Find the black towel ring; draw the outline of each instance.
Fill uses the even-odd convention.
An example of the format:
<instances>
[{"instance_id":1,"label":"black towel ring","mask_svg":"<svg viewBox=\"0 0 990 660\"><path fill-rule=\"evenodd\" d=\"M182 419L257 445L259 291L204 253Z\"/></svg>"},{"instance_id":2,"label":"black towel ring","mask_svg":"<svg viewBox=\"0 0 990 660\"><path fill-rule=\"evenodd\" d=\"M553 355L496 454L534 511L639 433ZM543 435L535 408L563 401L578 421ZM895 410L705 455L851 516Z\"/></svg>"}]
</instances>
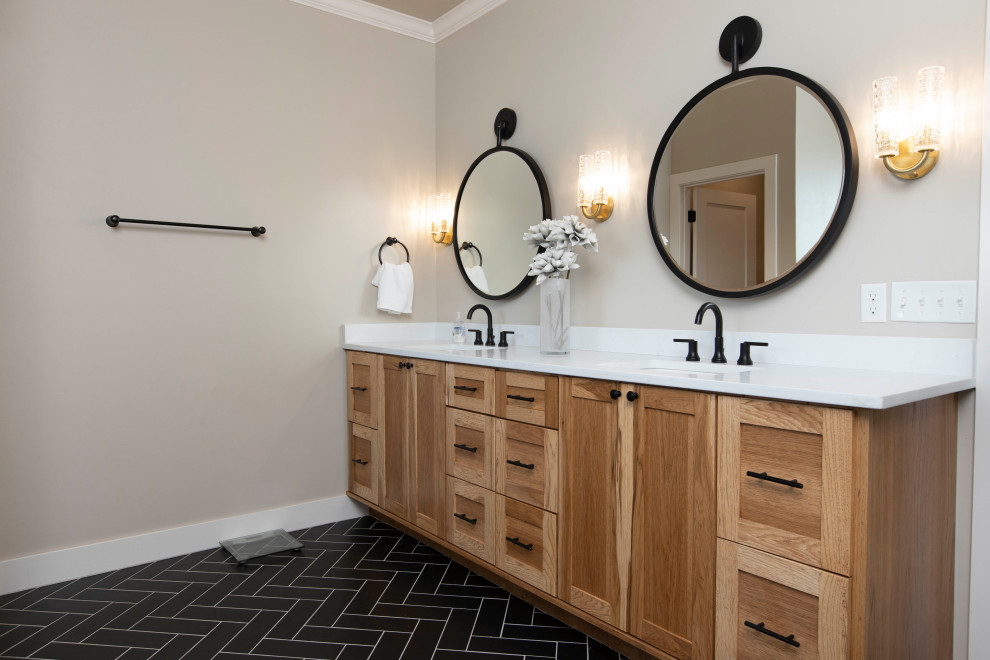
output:
<instances>
[{"instance_id":1,"label":"black towel ring","mask_svg":"<svg viewBox=\"0 0 990 660\"><path fill-rule=\"evenodd\" d=\"M407 247L400 241L394 237L387 237L386 241L382 243L379 249L378 256L380 264L383 263L381 255L383 249L386 245L391 246L395 244L398 244L402 246L406 253L407 262L409 262L410 258L409 252Z\"/></svg>"},{"instance_id":2,"label":"black towel ring","mask_svg":"<svg viewBox=\"0 0 990 660\"><path fill-rule=\"evenodd\" d=\"M460 250L466 250L473 249L477 253L478 259L478 266L483 266L483 258L481 254L480 249L471 242L465 242L460 246Z\"/></svg>"}]
</instances>

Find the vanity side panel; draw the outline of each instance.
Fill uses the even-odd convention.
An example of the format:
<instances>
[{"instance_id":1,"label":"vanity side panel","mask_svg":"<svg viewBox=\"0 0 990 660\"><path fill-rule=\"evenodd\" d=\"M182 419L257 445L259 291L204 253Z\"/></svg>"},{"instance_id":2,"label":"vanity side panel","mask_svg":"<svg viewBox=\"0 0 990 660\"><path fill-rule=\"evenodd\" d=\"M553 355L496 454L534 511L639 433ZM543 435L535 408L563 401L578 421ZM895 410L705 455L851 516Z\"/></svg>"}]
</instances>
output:
<instances>
[{"instance_id":1,"label":"vanity side panel","mask_svg":"<svg viewBox=\"0 0 990 660\"><path fill-rule=\"evenodd\" d=\"M866 538L857 538L853 596L853 658L948 658L952 657L956 440L957 436L957 402L954 394L880 411L858 411L864 419L856 425L858 444L868 439L865 470L858 475L868 491L855 533Z\"/></svg>"}]
</instances>

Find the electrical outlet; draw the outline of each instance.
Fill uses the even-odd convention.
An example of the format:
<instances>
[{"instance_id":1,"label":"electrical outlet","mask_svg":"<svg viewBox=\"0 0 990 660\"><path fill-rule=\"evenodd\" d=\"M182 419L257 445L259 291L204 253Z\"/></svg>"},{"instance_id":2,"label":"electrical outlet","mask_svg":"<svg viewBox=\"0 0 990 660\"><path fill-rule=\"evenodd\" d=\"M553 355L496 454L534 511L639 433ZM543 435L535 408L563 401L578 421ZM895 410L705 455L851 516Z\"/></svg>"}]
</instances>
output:
<instances>
[{"instance_id":1,"label":"electrical outlet","mask_svg":"<svg viewBox=\"0 0 990 660\"><path fill-rule=\"evenodd\" d=\"M887 308L886 283L878 283L874 284L861 284L861 322L886 322L887 318Z\"/></svg>"},{"instance_id":2,"label":"electrical outlet","mask_svg":"<svg viewBox=\"0 0 990 660\"><path fill-rule=\"evenodd\" d=\"M935 281L933 282L896 282L892 284L891 317L892 321L913 322L970 323L976 323L976 300L977 290L975 281Z\"/></svg>"}]
</instances>

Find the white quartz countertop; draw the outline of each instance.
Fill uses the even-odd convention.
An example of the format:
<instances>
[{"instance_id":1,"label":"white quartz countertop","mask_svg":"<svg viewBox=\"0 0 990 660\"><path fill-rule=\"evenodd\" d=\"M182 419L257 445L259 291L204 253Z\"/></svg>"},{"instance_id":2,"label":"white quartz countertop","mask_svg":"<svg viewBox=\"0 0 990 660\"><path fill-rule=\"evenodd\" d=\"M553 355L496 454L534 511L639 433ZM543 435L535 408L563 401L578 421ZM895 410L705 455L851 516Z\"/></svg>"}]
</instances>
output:
<instances>
[{"instance_id":1,"label":"white quartz countertop","mask_svg":"<svg viewBox=\"0 0 990 660\"><path fill-rule=\"evenodd\" d=\"M703 354L701 363L693 363L667 356L584 350L573 350L565 356L545 356L535 347L484 348L468 344L455 348L451 344L435 341L353 341L344 343L344 349L447 362L543 373L765 398L871 409L885 409L938 396L973 389L976 379L964 376L880 371L828 367L758 363L744 372L732 361L726 365L712 365ZM716 373L688 371L682 369L706 369Z\"/></svg>"}]
</instances>

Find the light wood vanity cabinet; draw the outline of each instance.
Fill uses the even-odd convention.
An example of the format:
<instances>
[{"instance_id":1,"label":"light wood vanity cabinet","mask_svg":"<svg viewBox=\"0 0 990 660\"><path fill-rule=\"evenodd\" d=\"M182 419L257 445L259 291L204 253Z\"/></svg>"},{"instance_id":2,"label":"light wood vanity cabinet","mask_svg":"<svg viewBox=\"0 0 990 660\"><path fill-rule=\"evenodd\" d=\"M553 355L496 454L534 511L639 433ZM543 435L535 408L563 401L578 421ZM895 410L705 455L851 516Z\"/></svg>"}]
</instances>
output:
<instances>
[{"instance_id":1,"label":"light wood vanity cabinet","mask_svg":"<svg viewBox=\"0 0 990 660\"><path fill-rule=\"evenodd\" d=\"M956 422L956 395L948 395L884 410L853 410L732 397L719 397L718 512L719 545L717 575L716 646L718 658L898 658L951 658L952 638Z\"/></svg>"},{"instance_id":2,"label":"light wood vanity cabinet","mask_svg":"<svg viewBox=\"0 0 990 660\"><path fill-rule=\"evenodd\" d=\"M361 353L348 351L346 360L347 374L348 420L356 424L375 429L379 428L380 400L381 356L368 353Z\"/></svg>"},{"instance_id":3,"label":"light wood vanity cabinet","mask_svg":"<svg viewBox=\"0 0 990 660\"><path fill-rule=\"evenodd\" d=\"M357 495L374 504L379 504L379 467L382 461L382 446L380 433L376 430L349 422L349 441L350 455L349 478L350 490Z\"/></svg>"},{"instance_id":4,"label":"light wood vanity cabinet","mask_svg":"<svg viewBox=\"0 0 990 660\"><path fill-rule=\"evenodd\" d=\"M574 606L679 658L712 658L715 548L715 396L662 388L569 378L563 385L561 535L559 596Z\"/></svg>"},{"instance_id":5,"label":"light wood vanity cabinet","mask_svg":"<svg viewBox=\"0 0 990 660\"><path fill-rule=\"evenodd\" d=\"M351 494L371 506L378 516L429 543L556 616L620 648L627 656L647 658L950 658L952 645L956 402L955 394L885 410L850 409L752 398L348 352L348 386L368 389L348 391Z\"/></svg>"},{"instance_id":6,"label":"light wood vanity cabinet","mask_svg":"<svg viewBox=\"0 0 990 660\"><path fill-rule=\"evenodd\" d=\"M382 411L383 462L381 505L385 510L433 534L442 534L445 508L444 459L444 363L382 355L382 396L380 404Z\"/></svg>"},{"instance_id":7,"label":"light wood vanity cabinet","mask_svg":"<svg viewBox=\"0 0 990 660\"><path fill-rule=\"evenodd\" d=\"M493 415L495 411L495 369L458 364L448 364L446 380L447 396L446 400L448 406L489 415Z\"/></svg>"}]
</instances>

